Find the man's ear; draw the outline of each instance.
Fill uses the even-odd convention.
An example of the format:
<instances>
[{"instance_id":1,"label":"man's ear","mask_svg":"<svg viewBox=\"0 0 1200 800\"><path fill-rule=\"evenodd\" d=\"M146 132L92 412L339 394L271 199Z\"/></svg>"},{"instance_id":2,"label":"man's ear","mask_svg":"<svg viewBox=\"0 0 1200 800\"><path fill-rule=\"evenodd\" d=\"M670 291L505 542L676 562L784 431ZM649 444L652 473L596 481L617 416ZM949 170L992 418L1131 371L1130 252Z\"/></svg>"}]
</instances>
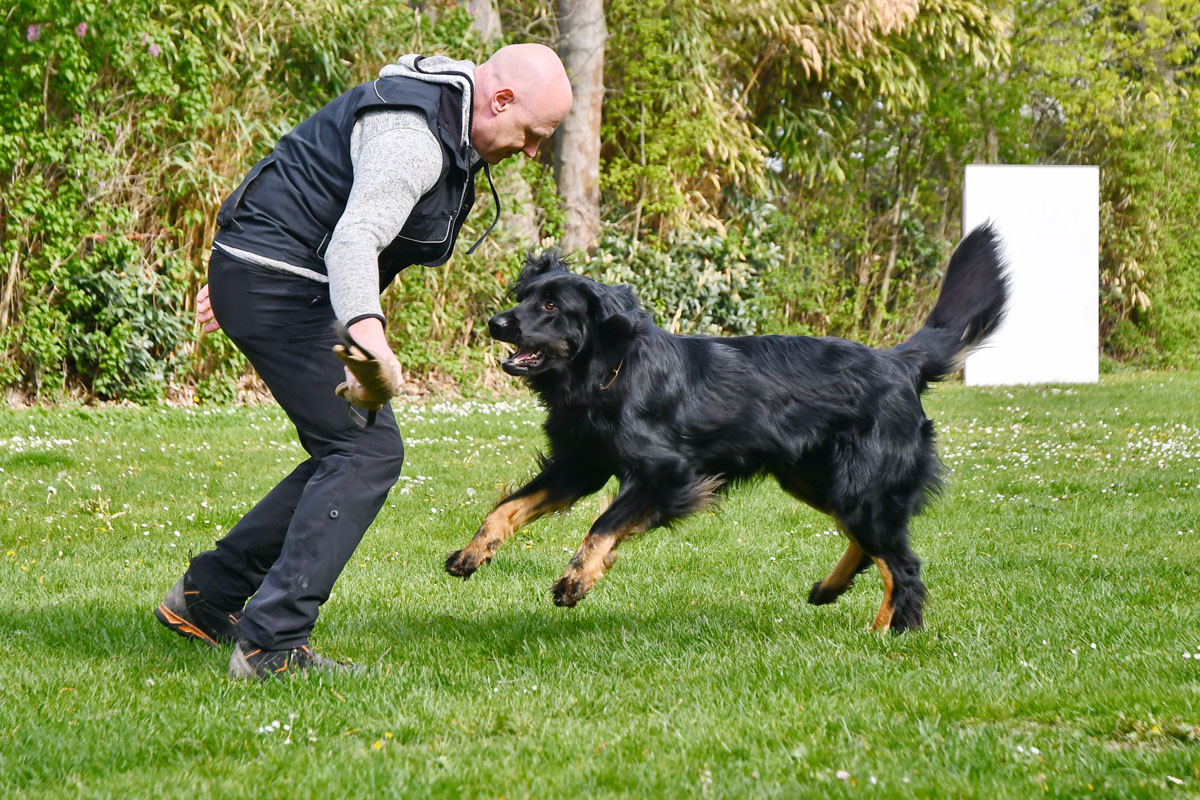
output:
<instances>
[{"instance_id":1,"label":"man's ear","mask_svg":"<svg viewBox=\"0 0 1200 800\"><path fill-rule=\"evenodd\" d=\"M501 113L507 110L510 105L514 102L515 95L512 89L506 87L498 90L493 93L491 103L493 113Z\"/></svg>"},{"instance_id":2,"label":"man's ear","mask_svg":"<svg viewBox=\"0 0 1200 800\"><path fill-rule=\"evenodd\" d=\"M510 291L510 295L517 297L522 295L532 280L543 275L554 272L568 272L566 265L557 250L551 249L545 251L541 254L535 256L531 250L527 256L525 263Z\"/></svg>"}]
</instances>

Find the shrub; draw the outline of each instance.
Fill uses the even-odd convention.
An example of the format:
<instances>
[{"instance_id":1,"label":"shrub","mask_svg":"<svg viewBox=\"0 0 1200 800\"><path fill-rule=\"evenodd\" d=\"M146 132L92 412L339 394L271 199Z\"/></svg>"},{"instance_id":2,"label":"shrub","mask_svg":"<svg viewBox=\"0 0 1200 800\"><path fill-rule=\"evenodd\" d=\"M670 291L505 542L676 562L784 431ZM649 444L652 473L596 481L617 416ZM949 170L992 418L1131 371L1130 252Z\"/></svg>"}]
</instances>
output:
<instances>
[{"instance_id":1,"label":"shrub","mask_svg":"<svg viewBox=\"0 0 1200 800\"><path fill-rule=\"evenodd\" d=\"M285 13L251 0L130 0L121 4L71 0L17 0L6 11L0 68L0 297L0 386L21 388L38 397L74 393L147 402L162 396L172 378L200 384L199 396L217 400L233 394L219 384L245 367L228 341L201 345L188 332L191 309L213 235L215 208L243 174L288 129L354 83L374 75L380 65L407 51L453 51L458 57L480 57L481 45L468 30L470 19L464 9L440 14L436 24L409 8L328 0L296 0Z\"/></svg>"},{"instance_id":2,"label":"shrub","mask_svg":"<svg viewBox=\"0 0 1200 800\"><path fill-rule=\"evenodd\" d=\"M711 334L752 334L758 332L763 319L764 304L762 275L782 263L782 250L770 240L766 217L773 209L763 203L743 220L723 229L672 229L660 239L652 236L640 241L615 226L607 227L597 254L583 269L605 283L626 283L637 291L645 308L654 312L658 323L672 332Z\"/></svg>"}]
</instances>

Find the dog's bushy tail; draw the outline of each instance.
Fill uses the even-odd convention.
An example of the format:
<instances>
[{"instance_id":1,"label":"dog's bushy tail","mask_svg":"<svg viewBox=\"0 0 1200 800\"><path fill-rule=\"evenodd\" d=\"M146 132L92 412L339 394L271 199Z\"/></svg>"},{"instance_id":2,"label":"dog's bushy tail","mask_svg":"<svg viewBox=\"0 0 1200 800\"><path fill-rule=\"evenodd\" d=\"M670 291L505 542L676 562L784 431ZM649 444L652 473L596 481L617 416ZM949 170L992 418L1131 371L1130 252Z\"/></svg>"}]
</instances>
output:
<instances>
[{"instance_id":1,"label":"dog's bushy tail","mask_svg":"<svg viewBox=\"0 0 1200 800\"><path fill-rule=\"evenodd\" d=\"M1001 250L1001 240L991 223L985 223L971 231L960 243L951 256L937 302L923 327L905 342L895 348L895 352L918 369L920 389L931 382L943 380L959 370L966 356L998 327L1006 311L1009 291Z\"/></svg>"}]
</instances>

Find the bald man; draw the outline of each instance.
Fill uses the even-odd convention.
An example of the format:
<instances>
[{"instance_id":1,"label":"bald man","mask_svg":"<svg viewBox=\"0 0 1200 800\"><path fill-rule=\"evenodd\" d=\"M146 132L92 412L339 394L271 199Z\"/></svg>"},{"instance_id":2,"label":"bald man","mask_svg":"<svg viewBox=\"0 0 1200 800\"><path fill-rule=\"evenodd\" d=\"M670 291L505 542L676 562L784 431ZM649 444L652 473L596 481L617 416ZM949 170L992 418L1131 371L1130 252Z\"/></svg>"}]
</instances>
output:
<instances>
[{"instance_id":1,"label":"bald man","mask_svg":"<svg viewBox=\"0 0 1200 800\"><path fill-rule=\"evenodd\" d=\"M235 678L258 678L311 669L342 671L357 669L315 654L307 643L322 604L400 474L404 447L389 402L399 388L401 368L387 341L379 296L401 270L415 264L438 266L449 258L474 199L476 174L512 155L534 156L570 109L572 87L555 52L535 43L504 47L482 64L411 54L382 69L377 79L349 90L293 129L252 169L220 208L207 285L198 293L198 318L205 332L223 329L256 369L290 419L308 456L208 551L197 555L154 612L159 621L178 635L210 644L234 643L228 672ZM342 322L359 348L340 347L332 331L334 320ZM348 414L348 404L374 412Z\"/></svg>"}]
</instances>

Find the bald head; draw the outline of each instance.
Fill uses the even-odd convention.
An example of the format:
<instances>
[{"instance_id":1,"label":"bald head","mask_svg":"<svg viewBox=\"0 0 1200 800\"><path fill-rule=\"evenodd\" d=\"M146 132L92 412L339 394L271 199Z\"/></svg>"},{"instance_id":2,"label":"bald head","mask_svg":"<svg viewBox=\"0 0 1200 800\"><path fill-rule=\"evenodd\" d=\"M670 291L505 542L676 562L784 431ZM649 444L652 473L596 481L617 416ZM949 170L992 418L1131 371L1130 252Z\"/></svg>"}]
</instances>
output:
<instances>
[{"instance_id":1,"label":"bald head","mask_svg":"<svg viewBox=\"0 0 1200 800\"><path fill-rule=\"evenodd\" d=\"M472 139L476 151L487 161L494 164L521 151L530 157L535 156L541 140L551 135L569 111L572 99L571 85L561 61L553 50L541 44L526 43L503 47L475 69Z\"/></svg>"},{"instance_id":2,"label":"bald head","mask_svg":"<svg viewBox=\"0 0 1200 800\"><path fill-rule=\"evenodd\" d=\"M518 99L523 95L532 104L561 120L570 108L572 95L570 82L562 63L554 50L541 44L526 43L506 46L498 50L476 70L477 84L482 74L492 91L507 86L518 92Z\"/></svg>"}]
</instances>

